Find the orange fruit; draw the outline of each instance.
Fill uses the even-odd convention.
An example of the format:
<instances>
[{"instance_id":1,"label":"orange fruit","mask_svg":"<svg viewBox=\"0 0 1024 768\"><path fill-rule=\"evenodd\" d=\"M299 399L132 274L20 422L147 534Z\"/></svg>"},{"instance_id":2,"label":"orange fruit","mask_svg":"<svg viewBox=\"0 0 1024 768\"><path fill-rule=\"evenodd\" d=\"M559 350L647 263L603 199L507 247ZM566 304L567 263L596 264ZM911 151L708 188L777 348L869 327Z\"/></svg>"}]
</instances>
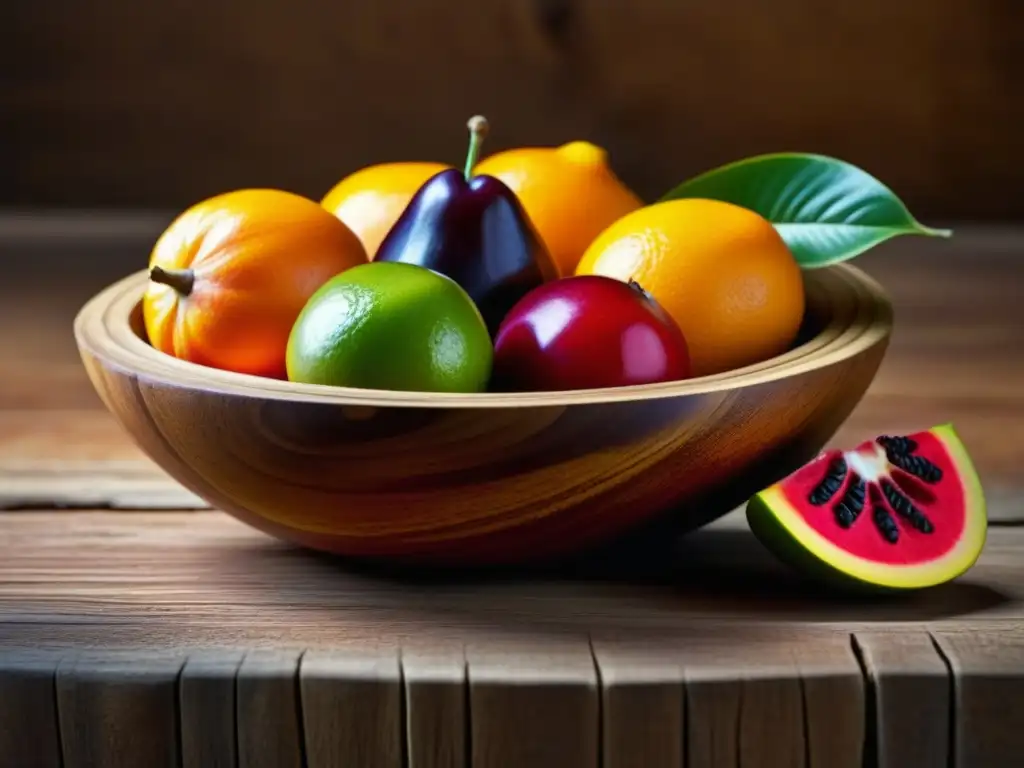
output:
<instances>
[{"instance_id":1,"label":"orange fruit","mask_svg":"<svg viewBox=\"0 0 1024 768\"><path fill-rule=\"evenodd\" d=\"M405 209L414 194L431 176L452 166L430 162L396 162L374 165L358 170L340 181L322 198L321 205L345 223L360 239L370 259L374 258L381 242Z\"/></svg>"},{"instance_id":2,"label":"orange fruit","mask_svg":"<svg viewBox=\"0 0 1024 768\"><path fill-rule=\"evenodd\" d=\"M309 298L329 279L351 267L368 262L363 246L349 228L311 199L274 189L247 189L219 195L192 206L175 219L156 242L150 257L150 279L142 303L145 327L151 344L160 351L201 365L243 373L282 378L286 375L286 349L291 328Z\"/></svg>"},{"instance_id":3,"label":"orange fruit","mask_svg":"<svg viewBox=\"0 0 1024 768\"><path fill-rule=\"evenodd\" d=\"M474 174L495 176L509 186L519 199L555 262L561 276L571 275L584 251L594 238L615 220L641 207L643 202L618 179L610 167L606 151L588 142L575 141L558 147L529 147L506 150L485 158L474 167Z\"/></svg>"},{"instance_id":4,"label":"orange fruit","mask_svg":"<svg viewBox=\"0 0 1024 768\"><path fill-rule=\"evenodd\" d=\"M639 282L676 321L688 341L694 375L709 375L756 363L786 351L796 337L803 318L805 299L801 269L782 238L769 221L751 210L730 203L700 199L680 199L649 205L617 220L594 240L577 266L577 274L595 274Z\"/></svg>"}]
</instances>

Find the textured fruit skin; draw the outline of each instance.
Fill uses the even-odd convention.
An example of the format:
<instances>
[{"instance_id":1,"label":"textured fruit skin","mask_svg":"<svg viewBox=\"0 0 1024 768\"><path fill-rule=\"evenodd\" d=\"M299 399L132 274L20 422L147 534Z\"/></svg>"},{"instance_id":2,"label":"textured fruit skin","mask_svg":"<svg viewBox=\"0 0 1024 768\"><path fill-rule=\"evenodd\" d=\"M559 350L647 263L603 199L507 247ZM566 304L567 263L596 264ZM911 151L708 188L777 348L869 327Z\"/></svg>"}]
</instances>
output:
<instances>
[{"instance_id":1,"label":"textured fruit skin","mask_svg":"<svg viewBox=\"0 0 1024 768\"><path fill-rule=\"evenodd\" d=\"M802 272L790 251L771 223L753 211L725 202L695 199L661 202L628 214L603 231L590 245L577 267L577 274L598 274L641 283L677 322L689 343L694 375L701 376L724 372L763 361L784 352L793 344L804 316L805 300Z\"/></svg>"},{"instance_id":2,"label":"textured fruit skin","mask_svg":"<svg viewBox=\"0 0 1024 768\"><path fill-rule=\"evenodd\" d=\"M303 383L390 390L445 392L480 392L486 388L491 372L493 349L484 321L469 296L453 280L428 269L400 263L374 262L350 270L329 281L312 297L295 324L288 342L288 379Z\"/></svg>"},{"instance_id":3,"label":"textured fruit skin","mask_svg":"<svg viewBox=\"0 0 1024 768\"><path fill-rule=\"evenodd\" d=\"M545 244L561 276L571 276L584 251L599 233L616 220L642 206L642 200L624 184L611 169L606 151L588 142L574 141L558 147L529 147L510 149L485 158L475 167L476 173L492 175L500 179L515 192Z\"/></svg>"},{"instance_id":4,"label":"textured fruit skin","mask_svg":"<svg viewBox=\"0 0 1024 768\"><path fill-rule=\"evenodd\" d=\"M501 390L534 391L571 390L636 385L683 379L689 375L689 359L685 339L676 324L640 287L605 277L583 276L560 279L537 288L516 304L505 319L495 340L493 387Z\"/></svg>"},{"instance_id":5,"label":"textured fruit skin","mask_svg":"<svg viewBox=\"0 0 1024 768\"><path fill-rule=\"evenodd\" d=\"M236 372L283 379L287 339L294 321L311 295L334 275L368 261L364 248L348 227L312 200L288 192L270 189L245 189L219 195L192 206L175 219L157 241L151 253L150 266L171 270L192 270L195 283L187 296L164 284L150 281L142 301L145 328L151 344L160 351L202 365Z\"/></svg>"},{"instance_id":6,"label":"textured fruit skin","mask_svg":"<svg viewBox=\"0 0 1024 768\"><path fill-rule=\"evenodd\" d=\"M381 242L402 213L415 193L430 177L452 166L434 162L393 162L369 166L356 171L339 181L322 199L321 205L344 222L359 237L370 260L374 258Z\"/></svg>"},{"instance_id":7,"label":"textured fruit skin","mask_svg":"<svg viewBox=\"0 0 1024 768\"><path fill-rule=\"evenodd\" d=\"M467 181L462 172L452 169L436 174L417 192L378 250L375 261L409 263L435 270L452 278L467 292L477 305L492 336L512 305L534 288L556 277L556 271L543 244L511 190L496 178L479 174Z\"/></svg>"},{"instance_id":8,"label":"textured fruit skin","mask_svg":"<svg viewBox=\"0 0 1024 768\"><path fill-rule=\"evenodd\" d=\"M858 590L904 591L929 587L949 581L963 574L975 563L983 548L987 533L986 504L981 484L970 457L952 425L946 424L908 436L922 445L922 453L944 469L944 480L952 483L952 489L930 506L921 505L941 532L943 526L954 526L956 535L936 538L937 551L927 553L927 542L895 515L903 538L919 537L903 548L891 547L889 556L877 558L880 547L868 545L852 536L853 532L870 533L872 523L868 507L849 530L833 525L833 537L823 535L822 517L830 514L828 507L797 506L794 488L801 474L817 466L821 473L835 451L825 453L813 462L751 498L746 507L746 516L752 531L765 546L785 562L808 575L832 585ZM873 443L865 443L857 449L866 449ZM820 516L811 524L811 515Z\"/></svg>"}]
</instances>

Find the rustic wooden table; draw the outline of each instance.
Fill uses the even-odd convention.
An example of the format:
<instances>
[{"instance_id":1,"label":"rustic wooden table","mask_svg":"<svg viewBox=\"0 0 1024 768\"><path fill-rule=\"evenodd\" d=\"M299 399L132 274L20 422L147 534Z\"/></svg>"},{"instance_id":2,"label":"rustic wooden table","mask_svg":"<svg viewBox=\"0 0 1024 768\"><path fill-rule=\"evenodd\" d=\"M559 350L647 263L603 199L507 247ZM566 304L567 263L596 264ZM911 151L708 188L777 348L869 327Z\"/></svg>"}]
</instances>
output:
<instances>
[{"instance_id":1,"label":"rustic wooden table","mask_svg":"<svg viewBox=\"0 0 1024 768\"><path fill-rule=\"evenodd\" d=\"M239 524L180 489L134 448L100 404L78 364L70 323L80 304L103 285L140 266L166 217L6 217L0 224L0 508L0 739L0 766L350 766L362 768L626 768L729 766L1010 768L1024 761L1024 378L1024 230L960 229L951 242L905 240L886 245L859 262L891 291L896 305L896 333L884 366L868 396L833 441L838 444L953 420L973 453L989 494L993 527L981 562L958 582L908 597L852 600L813 591L773 562L734 514L678 543L669 558L596 565L575 575L438 576L368 572L276 542Z\"/></svg>"}]
</instances>

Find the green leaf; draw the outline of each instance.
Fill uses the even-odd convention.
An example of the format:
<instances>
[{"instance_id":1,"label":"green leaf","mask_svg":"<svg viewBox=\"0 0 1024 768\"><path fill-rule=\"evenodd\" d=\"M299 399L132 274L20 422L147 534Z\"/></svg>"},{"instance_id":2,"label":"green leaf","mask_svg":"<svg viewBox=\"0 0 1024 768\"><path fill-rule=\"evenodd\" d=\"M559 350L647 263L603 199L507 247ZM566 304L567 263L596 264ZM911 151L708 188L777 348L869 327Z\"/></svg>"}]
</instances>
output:
<instances>
[{"instance_id":1,"label":"green leaf","mask_svg":"<svg viewBox=\"0 0 1024 768\"><path fill-rule=\"evenodd\" d=\"M709 198L733 203L754 210L773 223L802 267L806 269L822 267L850 259L891 238L902 235L949 237L952 231L929 228L916 221L904 204L891 190L865 171L844 161L822 155L793 153L778 153L753 157L713 169L679 185L663 196L659 202L683 198Z\"/></svg>"}]
</instances>

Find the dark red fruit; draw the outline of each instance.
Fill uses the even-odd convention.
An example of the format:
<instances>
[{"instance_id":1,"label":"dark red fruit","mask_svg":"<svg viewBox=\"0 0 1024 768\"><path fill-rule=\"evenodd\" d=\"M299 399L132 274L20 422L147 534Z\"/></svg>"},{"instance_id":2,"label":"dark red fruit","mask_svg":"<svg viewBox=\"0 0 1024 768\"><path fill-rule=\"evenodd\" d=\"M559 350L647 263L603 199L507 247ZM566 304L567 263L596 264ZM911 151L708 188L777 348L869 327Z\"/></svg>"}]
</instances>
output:
<instances>
[{"instance_id":1,"label":"dark red fruit","mask_svg":"<svg viewBox=\"0 0 1024 768\"><path fill-rule=\"evenodd\" d=\"M554 280L534 289L513 306L500 327L496 336L492 388L506 391L547 391L585 389L646 384L687 378L690 374L690 360L685 338L676 323L639 285L601 276L587 275Z\"/></svg>"}]
</instances>

